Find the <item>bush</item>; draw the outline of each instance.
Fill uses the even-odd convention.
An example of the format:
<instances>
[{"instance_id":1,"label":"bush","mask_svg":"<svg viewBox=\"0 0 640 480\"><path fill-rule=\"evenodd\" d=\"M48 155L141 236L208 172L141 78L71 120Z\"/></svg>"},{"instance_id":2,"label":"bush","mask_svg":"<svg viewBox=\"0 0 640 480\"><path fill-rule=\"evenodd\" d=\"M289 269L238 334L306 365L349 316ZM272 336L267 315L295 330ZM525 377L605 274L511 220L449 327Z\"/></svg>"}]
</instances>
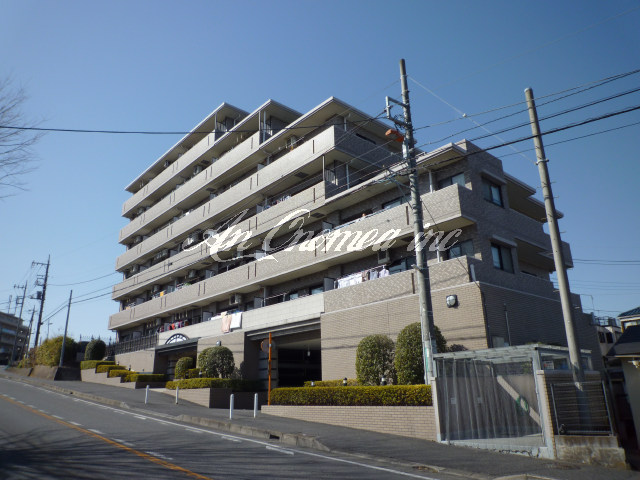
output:
<instances>
[{"instance_id":1,"label":"bush","mask_svg":"<svg viewBox=\"0 0 640 480\"><path fill-rule=\"evenodd\" d=\"M186 377L188 370L192 368L194 362L192 357L182 357L176 362L174 374L174 378L179 379L187 378Z\"/></svg>"},{"instance_id":2,"label":"bush","mask_svg":"<svg viewBox=\"0 0 640 480\"><path fill-rule=\"evenodd\" d=\"M196 378L200 378L200 369L198 368L191 368L187 370L186 378L189 379Z\"/></svg>"},{"instance_id":3,"label":"bush","mask_svg":"<svg viewBox=\"0 0 640 480\"><path fill-rule=\"evenodd\" d=\"M220 377L223 378L228 378L234 372L235 364L233 354L229 348L222 346L215 346L203 350L198 357L198 366L205 377L212 378Z\"/></svg>"},{"instance_id":4,"label":"bush","mask_svg":"<svg viewBox=\"0 0 640 480\"><path fill-rule=\"evenodd\" d=\"M36 364L55 367L59 365L63 336L58 336L46 340L36 349ZM75 358L77 345L73 339L68 337L65 344L65 355L64 362L72 362Z\"/></svg>"},{"instance_id":5,"label":"bush","mask_svg":"<svg viewBox=\"0 0 640 480\"><path fill-rule=\"evenodd\" d=\"M129 372L129 374L124 377L124 382L165 382L165 374L146 374L133 372Z\"/></svg>"},{"instance_id":6,"label":"bush","mask_svg":"<svg viewBox=\"0 0 640 480\"><path fill-rule=\"evenodd\" d=\"M81 370L90 369L95 369L99 366L104 365L115 365L115 361L93 360L85 360L80 363L80 366Z\"/></svg>"},{"instance_id":7,"label":"bush","mask_svg":"<svg viewBox=\"0 0 640 480\"><path fill-rule=\"evenodd\" d=\"M108 373L108 378L112 378L119 377L123 378L131 374L136 373L129 370L121 369L110 369Z\"/></svg>"},{"instance_id":8,"label":"bush","mask_svg":"<svg viewBox=\"0 0 640 480\"><path fill-rule=\"evenodd\" d=\"M313 405L336 406L432 406L431 389L430 385L395 385L393 386L357 386L348 388L340 387L314 387L278 388L271 391L271 405Z\"/></svg>"},{"instance_id":9,"label":"bush","mask_svg":"<svg viewBox=\"0 0 640 480\"><path fill-rule=\"evenodd\" d=\"M438 353L444 353L450 350L448 348L447 345L447 341L444 336L441 332L439 328L440 327L434 326L434 334L436 342L436 346Z\"/></svg>"},{"instance_id":10,"label":"bush","mask_svg":"<svg viewBox=\"0 0 640 480\"><path fill-rule=\"evenodd\" d=\"M85 351L84 360L101 360L105 357L106 351L106 345L104 341L100 339L94 339L89 342L86 347Z\"/></svg>"},{"instance_id":11,"label":"bush","mask_svg":"<svg viewBox=\"0 0 640 480\"><path fill-rule=\"evenodd\" d=\"M362 339L357 347L356 358L356 373L359 384L364 385L379 385L383 376L390 382L395 379L395 371L393 363L394 353L394 342L388 337L384 335L371 335Z\"/></svg>"},{"instance_id":12,"label":"bush","mask_svg":"<svg viewBox=\"0 0 640 480\"><path fill-rule=\"evenodd\" d=\"M314 381L316 387L334 387L343 386L343 379L336 380ZM347 379L347 386L359 386L358 381L355 379ZM305 381L304 384L305 387L311 387L311 381Z\"/></svg>"},{"instance_id":13,"label":"bush","mask_svg":"<svg viewBox=\"0 0 640 480\"><path fill-rule=\"evenodd\" d=\"M416 322L406 326L399 334L397 339L394 363L397 375L398 383L402 385L413 384L420 384L424 383L424 362L422 350L422 336L420 322Z\"/></svg>"},{"instance_id":14,"label":"bush","mask_svg":"<svg viewBox=\"0 0 640 480\"><path fill-rule=\"evenodd\" d=\"M256 391L261 390L260 386L261 382L259 381L233 379L211 378L193 378L191 379L187 379L168 381L165 388L175 390L177 386L181 389L216 388L230 388L235 391Z\"/></svg>"},{"instance_id":15,"label":"bush","mask_svg":"<svg viewBox=\"0 0 640 480\"><path fill-rule=\"evenodd\" d=\"M110 364L101 364L103 365L98 365L96 368L96 373L106 373L111 371L112 370L125 370L125 368L120 365Z\"/></svg>"}]
</instances>

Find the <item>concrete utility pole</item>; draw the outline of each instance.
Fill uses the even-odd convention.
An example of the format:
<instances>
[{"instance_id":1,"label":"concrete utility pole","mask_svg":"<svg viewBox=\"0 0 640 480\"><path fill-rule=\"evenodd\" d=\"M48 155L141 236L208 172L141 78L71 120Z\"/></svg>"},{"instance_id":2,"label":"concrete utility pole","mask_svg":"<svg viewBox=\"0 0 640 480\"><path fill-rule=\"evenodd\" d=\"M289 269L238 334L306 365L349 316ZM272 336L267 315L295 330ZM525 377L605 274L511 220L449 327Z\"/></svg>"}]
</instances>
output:
<instances>
[{"instance_id":1,"label":"concrete utility pole","mask_svg":"<svg viewBox=\"0 0 640 480\"><path fill-rule=\"evenodd\" d=\"M548 160L545 155L532 88L526 88L525 92L536 153L545 207L558 282L561 303L570 358L571 368L574 381L578 384L584 383L584 373L577 341L573 316L573 309L570 294L569 282L565 265L564 256L552 189L547 166Z\"/></svg>"},{"instance_id":2,"label":"concrete utility pole","mask_svg":"<svg viewBox=\"0 0 640 480\"><path fill-rule=\"evenodd\" d=\"M414 239L418 285L421 330L423 349L424 371L424 378L425 384L429 384L431 378L435 376L435 372L433 364L433 354L437 352L434 330L433 312L428 267L423 243L424 235L424 225L422 204L420 195L417 166L413 150L415 142L413 136L413 129L411 117L409 94L405 63L405 59L400 59L400 70L402 93L402 102L387 97L387 117L390 118L390 101L403 107L404 121L392 119L397 125L404 127L405 133L403 143L403 157L408 166L411 197L410 201L413 214L414 226Z\"/></svg>"},{"instance_id":3,"label":"concrete utility pole","mask_svg":"<svg viewBox=\"0 0 640 480\"><path fill-rule=\"evenodd\" d=\"M25 343L24 352L23 358L26 358L29 352L29 348L32 330L33 320L34 320L35 308L32 308L31 313L31 319L30 319L28 335Z\"/></svg>"},{"instance_id":4,"label":"concrete utility pole","mask_svg":"<svg viewBox=\"0 0 640 480\"><path fill-rule=\"evenodd\" d=\"M36 330L36 335L34 345L34 347L37 347L40 333L40 329L42 322L43 308L45 301L46 290L48 279L48 275L50 264L50 254L46 265L45 277L44 278L42 295L40 300L40 304L39 315ZM37 264L44 265L43 263L39 262L32 262L32 266Z\"/></svg>"},{"instance_id":5,"label":"concrete utility pole","mask_svg":"<svg viewBox=\"0 0 640 480\"><path fill-rule=\"evenodd\" d=\"M72 299L72 291L71 289L68 304L67 316L66 317L65 328L63 338L59 363L59 367L63 367L63 362L65 350L65 345L66 341L68 324L70 312L70 308Z\"/></svg>"}]
</instances>

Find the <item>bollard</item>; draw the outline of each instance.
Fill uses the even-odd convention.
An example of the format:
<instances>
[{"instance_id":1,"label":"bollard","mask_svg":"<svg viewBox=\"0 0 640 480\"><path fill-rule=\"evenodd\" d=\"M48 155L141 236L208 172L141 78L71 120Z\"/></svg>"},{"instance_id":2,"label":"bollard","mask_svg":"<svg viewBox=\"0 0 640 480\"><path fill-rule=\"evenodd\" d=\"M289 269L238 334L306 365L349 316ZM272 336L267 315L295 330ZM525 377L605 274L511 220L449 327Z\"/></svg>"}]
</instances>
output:
<instances>
[{"instance_id":1,"label":"bollard","mask_svg":"<svg viewBox=\"0 0 640 480\"><path fill-rule=\"evenodd\" d=\"M231 421L233 419L234 401L234 394L231 394L230 397L230 406L229 417Z\"/></svg>"},{"instance_id":2,"label":"bollard","mask_svg":"<svg viewBox=\"0 0 640 480\"><path fill-rule=\"evenodd\" d=\"M149 387L149 385L146 386L145 399L145 404L148 404Z\"/></svg>"},{"instance_id":3,"label":"bollard","mask_svg":"<svg viewBox=\"0 0 640 480\"><path fill-rule=\"evenodd\" d=\"M254 418L258 417L257 416L258 410L258 393L255 393L254 398Z\"/></svg>"},{"instance_id":4,"label":"bollard","mask_svg":"<svg viewBox=\"0 0 640 480\"><path fill-rule=\"evenodd\" d=\"M175 403L176 404L178 404L179 396L179 386L176 386Z\"/></svg>"}]
</instances>

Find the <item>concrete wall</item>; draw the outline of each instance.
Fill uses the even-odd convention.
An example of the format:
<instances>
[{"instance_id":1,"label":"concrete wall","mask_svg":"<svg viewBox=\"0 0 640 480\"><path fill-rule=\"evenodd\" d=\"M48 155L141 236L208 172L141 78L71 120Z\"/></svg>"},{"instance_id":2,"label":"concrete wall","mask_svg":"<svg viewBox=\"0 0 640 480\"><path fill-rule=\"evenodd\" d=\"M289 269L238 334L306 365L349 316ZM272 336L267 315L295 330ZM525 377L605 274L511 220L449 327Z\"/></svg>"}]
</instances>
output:
<instances>
[{"instance_id":1,"label":"concrete wall","mask_svg":"<svg viewBox=\"0 0 640 480\"><path fill-rule=\"evenodd\" d=\"M141 373L154 373L155 363L155 349L151 349L147 350L142 350L134 352L115 355L116 364L121 365L125 368L131 367L131 370Z\"/></svg>"},{"instance_id":2,"label":"concrete wall","mask_svg":"<svg viewBox=\"0 0 640 480\"><path fill-rule=\"evenodd\" d=\"M262 406L262 413L270 415L292 418L307 421L340 426L427 440L436 441L435 412L433 407L367 406L295 406L273 405L271 406Z\"/></svg>"},{"instance_id":3,"label":"concrete wall","mask_svg":"<svg viewBox=\"0 0 640 480\"><path fill-rule=\"evenodd\" d=\"M640 370L632 365L628 359L621 359L622 365L629 402L632 412L636 434L639 446L640 444Z\"/></svg>"}]
</instances>

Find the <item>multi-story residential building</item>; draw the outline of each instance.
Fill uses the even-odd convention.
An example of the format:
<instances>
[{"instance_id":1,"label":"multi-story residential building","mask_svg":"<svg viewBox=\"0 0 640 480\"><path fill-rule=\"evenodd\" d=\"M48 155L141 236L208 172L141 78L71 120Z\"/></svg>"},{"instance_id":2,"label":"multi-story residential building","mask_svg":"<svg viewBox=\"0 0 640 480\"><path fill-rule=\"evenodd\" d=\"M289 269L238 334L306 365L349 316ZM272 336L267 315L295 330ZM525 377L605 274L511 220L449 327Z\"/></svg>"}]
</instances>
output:
<instances>
[{"instance_id":1,"label":"multi-story residential building","mask_svg":"<svg viewBox=\"0 0 640 480\"><path fill-rule=\"evenodd\" d=\"M354 377L355 351L360 339L371 333L384 333L394 338L404 326L419 319L414 263L412 214L408 204L408 178L401 154L401 144L384 136L389 126L332 97L304 115L271 100L250 113L224 103L126 187L131 194L121 212L130 222L120 231L120 242L128 248L116 261L116 268L125 278L113 288L113 299L120 303L120 311L110 317L109 328L118 332L117 360L139 370L171 373L177 357L194 355L210 345L222 344L232 349L239 367L247 378L265 378L266 360L259 344L272 333L275 345L273 368L280 385L295 385L306 379ZM538 342L566 345L560 302L548 275L554 270L548 235L543 231L544 205L532 197L536 190L504 172L501 161L465 140L428 152L419 152L418 163L425 223L432 236L426 239L434 318L448 342L474 349ZM581 347L598 352L598 342L588 317L582 315L579 297L574 296ZM564 245L567 266L573 266L568 244Z\"/></svg>"},{"instance_id":2,"label":"multi-story residential building","mask_svg":"<svg viewBox=\"0 0 640 480\"><path fill-rule=\"evenodd\" d=\"M14 360L22 357L28 333L28 328L23 323L21 319L8 313L0 312L0 364L7 364L11 356L11 352L14 351Z\"/></svg>"},{"instance_id":3,"label":"multi-story residential building","mask_svg":"<svg viewBox=\"0 0 640 480\"><path fill-rule=\"evenodd\" d=\"M622 329L618 320L613 317L597 317L593 316L592 322L596 329L600 346L600 351L602 356L605 357L613 345L615 344L622 334Z\"/></svg>"}]
</instances>

